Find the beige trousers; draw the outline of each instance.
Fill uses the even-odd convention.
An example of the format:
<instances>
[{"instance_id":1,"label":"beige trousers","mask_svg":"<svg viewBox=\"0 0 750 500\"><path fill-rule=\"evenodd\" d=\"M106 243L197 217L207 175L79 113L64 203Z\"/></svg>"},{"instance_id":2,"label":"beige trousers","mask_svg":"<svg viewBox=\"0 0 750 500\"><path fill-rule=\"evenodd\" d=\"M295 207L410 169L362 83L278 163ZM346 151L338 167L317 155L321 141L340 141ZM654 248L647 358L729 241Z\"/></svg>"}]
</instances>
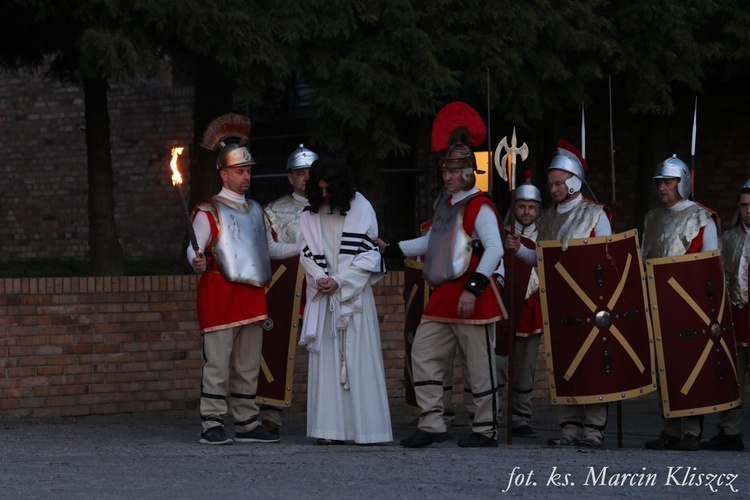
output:
<instances>
[{"instance_id":1,"label":"beige trousers","mask_svg":"<svg viewBox=\"0 0 750 500\"><path fill-rule=\"evenodd\" d=\"M203 364L201 388L200 413L204 431L214 427L224 425L223 417L229 410L233 418L236 431L244 432L252 430L258 425L258 407L255 399L261 360L262 330L259 322L203 334Z\"/></svg>"},{"instance_id":2,"label":"beige trousers","mask_svg":"<svg viewBox=\"0 0 750 500\"><path fill-rule=\"evenodd\" d=\"M495 334L494 324L469 325L465 324L445 323L423 320L416 331L414 343L411 350L415 392L417 403L422 411L419 421L418 428L428 432L447 432L443 404L445 372L451 364L458 345L465 355L467 372L475 410L471 431L495 438L496 425L495 416L497 412L496 369L494 352Z\"/></svg>"}]
</instances>

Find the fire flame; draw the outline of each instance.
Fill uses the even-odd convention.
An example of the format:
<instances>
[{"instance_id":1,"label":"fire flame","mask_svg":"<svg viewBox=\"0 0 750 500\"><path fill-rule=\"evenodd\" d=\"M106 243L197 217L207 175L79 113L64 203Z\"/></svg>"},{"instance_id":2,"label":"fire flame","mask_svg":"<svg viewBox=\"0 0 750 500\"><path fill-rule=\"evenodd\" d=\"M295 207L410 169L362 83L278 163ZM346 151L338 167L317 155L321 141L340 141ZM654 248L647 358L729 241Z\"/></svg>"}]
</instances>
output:
<instances>
[{"instance_id":1,"label":"fire flame","mask_svg":"<svg viewBox=\"0 0 750 500\"><path fill-rule=\"evenodd\" d=\"M173 185L182 185L182 177L177 167L178 156L181 155L184 149L183 147L173 147L171 150L172 159L170 165L172 172L172 181Z\"/></svg>"}]
</instances>

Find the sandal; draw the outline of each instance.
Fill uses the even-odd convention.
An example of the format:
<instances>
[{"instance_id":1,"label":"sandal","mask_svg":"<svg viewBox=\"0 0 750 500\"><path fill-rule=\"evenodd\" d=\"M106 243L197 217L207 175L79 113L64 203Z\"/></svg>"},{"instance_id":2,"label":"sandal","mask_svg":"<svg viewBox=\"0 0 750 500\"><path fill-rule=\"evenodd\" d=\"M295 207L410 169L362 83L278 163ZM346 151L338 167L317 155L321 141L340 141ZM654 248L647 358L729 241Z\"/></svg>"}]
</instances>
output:
<instances>
[{"instance_id":1,"label":"sandal","mask_svg":"<svg viewBox=\"0 0 750 500\"><path fill-rule=\"evenodd\" d=\"M561 438L555 439L549 439L547 442L548 445L553 446L563 447L570 446L576 446L580 443L577 439L572 437L563 435Z\"/></svg>"},{"instance_id":2,"label":"sandal","mask_svg":"<svg viewBox=\"0 0 750 500\"><path fill-rule=\"evenodd\" d=\"M317 444L320 445L326 446L331 445L343 445L345 441L341 440L334 440L322 438L317 439Z\"/></svg>"},{"instance_id":3,"label":"sandal","mask_svg":"<svg viewBox=\"0 0 750 500\"><path fill-rule=\"evenodd\" d=\"M578 445L582 447L596 449L600 449L604 448L603 439L596 436L589 436L579 440Z\"/></svg>"}]
</instances>

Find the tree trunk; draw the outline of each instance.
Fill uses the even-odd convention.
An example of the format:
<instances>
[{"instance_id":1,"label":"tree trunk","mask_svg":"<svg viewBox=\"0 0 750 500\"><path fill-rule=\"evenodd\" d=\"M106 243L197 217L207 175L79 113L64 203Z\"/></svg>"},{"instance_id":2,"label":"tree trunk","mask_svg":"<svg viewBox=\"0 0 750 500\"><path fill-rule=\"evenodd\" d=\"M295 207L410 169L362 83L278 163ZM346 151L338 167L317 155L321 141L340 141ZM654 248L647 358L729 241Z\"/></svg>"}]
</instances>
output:
<instances>
[{"instance_id":1,"label":"tree trunk","mask_svg":"<svg viewBox=\"0 0 750 500\"><path fill-rule=\"evenodd\" d=\"M93 276L118 276L124 274L124 257L117 233L114 215L114 186L110 142L110 128L107 98L108 84L106 80L83 80L84 97L87 153L89 234L90 258Z\"/></svg>"}]
</instances>

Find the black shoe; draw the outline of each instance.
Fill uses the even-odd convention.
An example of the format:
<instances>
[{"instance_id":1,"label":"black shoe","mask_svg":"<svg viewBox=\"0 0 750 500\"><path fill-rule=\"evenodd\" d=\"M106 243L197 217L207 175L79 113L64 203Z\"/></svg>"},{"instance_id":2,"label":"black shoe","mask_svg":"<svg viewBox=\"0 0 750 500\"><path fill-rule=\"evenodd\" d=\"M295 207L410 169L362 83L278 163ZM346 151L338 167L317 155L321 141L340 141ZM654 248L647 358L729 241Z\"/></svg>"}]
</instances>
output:
<instances>
[{"instance_id":1,"label":"black shoe","mask_svg":"<svg viewBox=\"0 0 750 500\"><path fill-rule=\"evenodd\" d=\"M259 425L250 431L246 432L236 432L234 440L236 442L246 442L269 443L274 443L280 441L280 437L270 433L260 425Z\"/></svg>"},{"instance_id":2,"label":"black shoe","mask_svg":"<svg viewBox=\"0 0 750 500\"><path fill-rule=\"evenodd\" d=\"M701 449L701 445L700 438L696 436L685 434L674 449L681 451L697 451Z\"/></svg>"},{"instance_id":3,"label":"black shoe","mask_svg":"<svg viewBox=\"0 0 750 500\"><path fill-rule=\"evenodd\" d=\"M427 446L433 443L439 443L450 439L450 435L448 432L436 433L425 431L421 429L417 429L417 431L411 436L400 441L400 445L404 447L417 448Z\"/></svg>"},{"instance_id":4,"label":"black shoe","mask_svg":"<svg viewBox=\"0 0 750 500\"><path fill-rule=\"evenodd\" d=\"M459 439L457 443L458 447L498 447L498 443L496 438L491 438L479 433L475 432L464 438Z\"/></svg>"},{"instance_id":5,"label":"black shoe","mask_svg":"<svg viewBox=\"0 0 750 500\"><path fill-rule=\"evenodd\" d=\"M232 444L232 439L229 438L226 433L224 427L220 426L216 426L209 429L203 432L199 441L201 444L216 445L228 445Z\"/></svg>"},{"instance_id":6,"label":"black shoe","mask_svg":"<svg viewBox=\"0 0 750 500\"><path fill-rule=\"evenodd\" d=\"M742 440L741 434L729 435L725 434L724 429L720 429L719 433L708 441L701 443L701 448L705 450L726 451L740 451L744 450L744 444Z\"/></svg>"},{"instance_id":7,"label":"black shoe","mask_svg":"<svg viewBox=\"0 0 750 500\"><path fill-rule=\"evenodd\" d=\"M677 449L677 445L680 443L681 439L677 437L662 432L658 439L648 441L644 444L646 449L661 450L673 450Z\"/></svg>"},{"instance_id":8,"label":"black shoe","mask_svg":"<svg viewBox=\"0 0 750 500\"><path fill-rule=\"evenodd\" d=\"M537 432L532 429L529 425L523 425L512 429L512 436L516 437L527 438L537 438L538 436Z\"/></svg>"}]
</instances>

